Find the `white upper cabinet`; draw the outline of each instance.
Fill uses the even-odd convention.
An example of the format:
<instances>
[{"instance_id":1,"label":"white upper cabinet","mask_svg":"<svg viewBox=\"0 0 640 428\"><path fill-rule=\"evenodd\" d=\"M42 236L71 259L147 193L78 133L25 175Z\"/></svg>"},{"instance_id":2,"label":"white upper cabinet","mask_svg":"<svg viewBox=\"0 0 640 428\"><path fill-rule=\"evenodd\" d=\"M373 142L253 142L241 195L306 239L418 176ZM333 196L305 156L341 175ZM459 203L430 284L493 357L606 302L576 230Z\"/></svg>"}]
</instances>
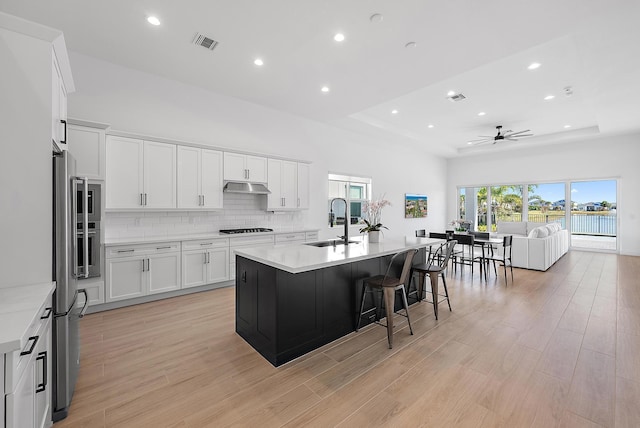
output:
<instances>
[{"instance_id":1,"label":"white upper cabinet","mask_svg":"<svg viewBox=\"0 0 640 428\"><path fill-rule=\"evenodd\" d=\"M107 139L106 156L106 209L139 209L143 208L164 209L176 208L176 146L172 144L160 143L122 137L109 136Z\"/></svg>"},{"instance_id":2,"label":"white upper cabinet","mask_svg":"<svg viewBox=\"0 0 640 428\"><path fill-rule=\"evenodd\" d=\"M68 150L76 160L76 175L90 179L101 180L105 180L105 130L97 128L75 125L68 125L68 144Z\"/></svg>"},{"instance_id":3,"label":"white upper cabinet","mask_svg":"<svg viewBox=\"0 0 640 428\"><path fill-rule=\"evenodd\" d=\"M272 193L268 195L267 206L267 210L286 210L297 209L297 162L269 159L268 162L268 182L267 186Z\"/></svg>"},{"instance_id":4,"label":"white upper cabinet","mask_svg":"<svg viewBox=\"0 0 640 428\"><path fill-rule=\"evenodd\" d=\"M143 184L143 156L144 144L142 140L120 137L108 136L106 146L106 209L142 208L144 203L143 196L144 191Z\"/></svg>"},{"instance_id":5,"label":"white upper cabinet","mask_svg":"<svg viewBox=\"0 0 640 428\"><path fill-rule=\"evenodd\" d=\"M224 180L231 181L267 183L267 158L256 156L225 152L224 155Z\"/></svg>"},{"instance_id":6,"label":"white upper cabinet","mask_svg":"<svg viewBox=\"0 0 640 428\"><path fill-rule=\"evenodd\" d=\"M144 208L150 208L161 209L176 208L176 145L170 144L145 141L143 158L144 160L144 178L143 182L144 186Z\"/></svg>"},{"instance_id":7,"label":"white upper cabinet","mask_svg":"<svg viewBox=\"0 0 640 428\"><path fill-rule=\"evenodd\" d=\"M298 183L297 188L298 196L297 207L300 209L309 209L309 197L310 169L310 165L305 163L298 163L297 167L298 169L297 173Z\"/></svg>"},{"instance_id":8,"label":"white upper cabinet","mask_svg":"<svg viewBox=\"0 0 640 428\"><path fill-rule=\"evenodd\" d=\"M290 161L269 159L268 164L268 182L267 186L272 193L268 195L267 206L267 210L274 211L304 209L308 209L309 193L309 165Z\"/></svg>"},{"instance_id":9,"label":"white upper cabinet","mask_svg":"<svg viewBox=\"0 0 640 428\"><path fill-rule=\"evenodd\" d=\"M223 165L223 152L178 145L178 208L201 209L221 209L223 204L223 195L222 191L223 179L222 175Z\"/></svg>"}]
</instances>

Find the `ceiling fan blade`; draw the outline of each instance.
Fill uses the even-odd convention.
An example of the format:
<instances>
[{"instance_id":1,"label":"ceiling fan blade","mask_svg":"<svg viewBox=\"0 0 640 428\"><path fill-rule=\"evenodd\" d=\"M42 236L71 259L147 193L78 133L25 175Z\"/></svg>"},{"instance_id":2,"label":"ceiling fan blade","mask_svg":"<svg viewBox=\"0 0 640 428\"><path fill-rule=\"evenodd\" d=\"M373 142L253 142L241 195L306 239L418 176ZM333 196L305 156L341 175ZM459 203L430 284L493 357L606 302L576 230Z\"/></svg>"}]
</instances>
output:
<instances>
[{"instance_id":1,"label":"ceiling fan blade","mask_svg":"<svg viewBox=\"0 0 640 428\"><path fill-rule=\"evenodd\" d=\"M477 136L481 138L487 138L492 139L496 136Z\"/></svg>"},{"instance_id":2,"label":"ceiling fan blade","mask_svg":"<svg viewBox=\"0 0 640 428\"><path fill-rule=\"evenodd\" d=\"M514 132L513 131L511 135L521 134L523 133L530 132L530 130L528 129L526 130L525 130ZM511 132L510 130L509 132Z\"/></svg>"}]
</instances>

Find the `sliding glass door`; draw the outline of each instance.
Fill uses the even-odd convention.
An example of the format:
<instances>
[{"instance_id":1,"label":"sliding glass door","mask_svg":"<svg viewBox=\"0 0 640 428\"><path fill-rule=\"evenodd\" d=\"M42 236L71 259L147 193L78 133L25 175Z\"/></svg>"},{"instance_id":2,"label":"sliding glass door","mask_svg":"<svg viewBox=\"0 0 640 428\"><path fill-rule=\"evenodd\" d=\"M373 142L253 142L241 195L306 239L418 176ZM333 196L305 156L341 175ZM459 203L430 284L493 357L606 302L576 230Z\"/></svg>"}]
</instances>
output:
<instances>
[{"instance_id":1,"label":"sliding glass door","mask_svg":"<svg viewBox=\"0 0 640 428\"><path fill-rule=\"evenodd\" d=\"M566 228L565 201L565 183L541 183L529 185L528 200L528 221L533 222L544 223L559 222L564 230Z\"/></svg>"},{"instance_id":2,"label":"sliding glass door","mask_svg":"<svg viewBox=\"0 0 640 428\"><path fill-rule=\"evenodd\" d=\"M617 188L615 180L600 180L596 181L570 182L571 204L570 222L571 242L572 248L583 249L617 250Z\"/></svg>"}]
</instances>

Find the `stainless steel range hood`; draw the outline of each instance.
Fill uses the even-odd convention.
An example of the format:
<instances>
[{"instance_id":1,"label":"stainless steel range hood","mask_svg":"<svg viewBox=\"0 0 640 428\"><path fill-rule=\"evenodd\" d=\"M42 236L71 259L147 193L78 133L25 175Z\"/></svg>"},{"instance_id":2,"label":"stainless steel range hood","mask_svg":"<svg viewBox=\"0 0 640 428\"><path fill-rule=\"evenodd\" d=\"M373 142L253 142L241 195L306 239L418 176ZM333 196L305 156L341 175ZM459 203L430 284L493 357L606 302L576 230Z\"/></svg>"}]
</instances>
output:
<instances>
[{"instance_id":1,"label":"stainless steel range hood","mask_svg":"<svg viewBox=\"0 0 640 428\"><path fill-rule=\"evenodd\" d=\"M257 183L237 182L227 182L224 187L222 191L229 193L255 194L269 194L271 193L264 184Z\"/></svg>"}]
</instances>

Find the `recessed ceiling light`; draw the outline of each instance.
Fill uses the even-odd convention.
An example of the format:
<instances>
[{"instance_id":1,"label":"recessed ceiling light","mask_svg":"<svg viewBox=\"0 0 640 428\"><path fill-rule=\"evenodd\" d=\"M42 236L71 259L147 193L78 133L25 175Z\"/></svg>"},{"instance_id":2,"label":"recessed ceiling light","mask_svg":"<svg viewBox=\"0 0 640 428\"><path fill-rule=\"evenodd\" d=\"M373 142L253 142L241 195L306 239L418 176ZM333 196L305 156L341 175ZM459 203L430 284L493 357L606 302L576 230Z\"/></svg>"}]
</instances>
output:
<instances>
[{"instance_id":1,"label":"recessed ceiling light","mask_svg":"<svg viewBox=\"0 0 640 428\"><path fill-rule=\"evenodd\" d=\"M483 116L487 114L484 112L480 112L479 111L478 116Z\"/></svg>"},{"instance_id":2,"label":"recessed ceiling light","mask_svg":"<svg viewBox=\"0 0 640 428\"><path fill-rule=\"evenodd\" d=\"M434 128L434 125L433 124L429 124L428 127L428 128L432 129L430 128Z\"/></svg>"},{"instance_id":3,"label":"recessed ceiling light","mask_svg":"<svg viewBox=\"0 0 640 428\"><path fill-rule=\"evenodd\" d=\"M160 21L157 17L153 16L149 16L147 19L148 22L153 25L156 26L160 25Z\"/></svg>"},{"instance_id":4,"label":"recessed ceiling light","mask_svg":"<svg viewBox=\"0 0 640 428\"><path fill-rule=\"evenodd\" d=\"M395 115L396 114L398 114L398 110L396 109L394 109L390 112Z\"/></svg>"},{"instance_id":5,"label":"recessed ceiling light","mask_svg":"<svg viewBox=\"0 0 640 428\"><path fill-rule=\"evenodd\" d=\"M378 23L383 21L383 15L378 13L374 13L376 14L372 14L369 19L373 23Z\"/></svg>"},{"instance_id":6,"label":"recessed ceiling light","mask_svg":"<svg viewBox=\"0 0 640 428\"><path fill-rule=\"evenodd\" d=\"M472 145L474 143L470 142L467 142L468 145Z\"/></svg>"},{"instance_id":7,"label":"recessed ceiling light","mask_svg":"<svg viewBox=\"0 0 640 428\"><path fill-rule=\"evenodd\" d=\"M553 95L548 95L544 97L544 100L551 100L555 98L555 96Z\"/></svg>"},{"instance_id":8,"label":"recessed ceiling light","mask_svg":"<svg viewBox=\"0 0 640 428\"><path fill-rule=\"evenodd\" d=\"M534 70L540 67L541 65L540 63L534 62L535 63L531 63L527 68L530 70Z\"/></svg>"},{"instance_id":9,"label":"recessed ceiling light","mask_svg":"<svg viewBox=\"0 0 640 428\"><path fill-rule=\"evenodd\" d=\"M450 97L454 96L456 93L455 91L451 90L447 92L447 96Z\"/></svg>"},{"instance_id":10,"label":"recessed ceiling light","mask_svg":"<svg viewBox=\"0 0 640 428\"><path fill-rule=\"evenodd\" d=\"M330 90L328 86L323 86L321 89L322 92L324 93L328 93Z\"/></svg>"},{"instance_id":11,"label":"recessed ceiling light","mask_svg":"<svg viewBox=\"0 0 640 428\"><path fill-rule=\"evenodd\" d=\"M417 45L417 43L415 42L409 42L405 44L405 48L415 48Z\"/></svg>"},{"instance_id":12,"label":"recessed ceiling light","mask_svg":"<svg viewBox=\"0 0 640 428\"><path fill-rule=\"evenodd\" d=\"M334 40L338 42L341 42L345 40L345 38L344 34L340 33L336 33L334 37Z\"/></svg>"},{"instance_id":13,"label":"recessed ceiling light","mask_svg":"<svg viewBox=\"0 0 640 428\"><path fill-rule=\"evenodd\" d=\"M565 129L570 128L571 128L571 125L567 125L569 124L565 125L564 126Z\"/></svg>"},{"instance_id":14,"label":"recessed ceiling light","mask_svg":"<svg viewBox=\"0 0 640 428\"><path fill-rule=\"evenodd\" d=\"M262 59L258 58L257 57L254 61L254 64L257 66L262 66L264 63Z\"/></svg>"}]
</instances>

